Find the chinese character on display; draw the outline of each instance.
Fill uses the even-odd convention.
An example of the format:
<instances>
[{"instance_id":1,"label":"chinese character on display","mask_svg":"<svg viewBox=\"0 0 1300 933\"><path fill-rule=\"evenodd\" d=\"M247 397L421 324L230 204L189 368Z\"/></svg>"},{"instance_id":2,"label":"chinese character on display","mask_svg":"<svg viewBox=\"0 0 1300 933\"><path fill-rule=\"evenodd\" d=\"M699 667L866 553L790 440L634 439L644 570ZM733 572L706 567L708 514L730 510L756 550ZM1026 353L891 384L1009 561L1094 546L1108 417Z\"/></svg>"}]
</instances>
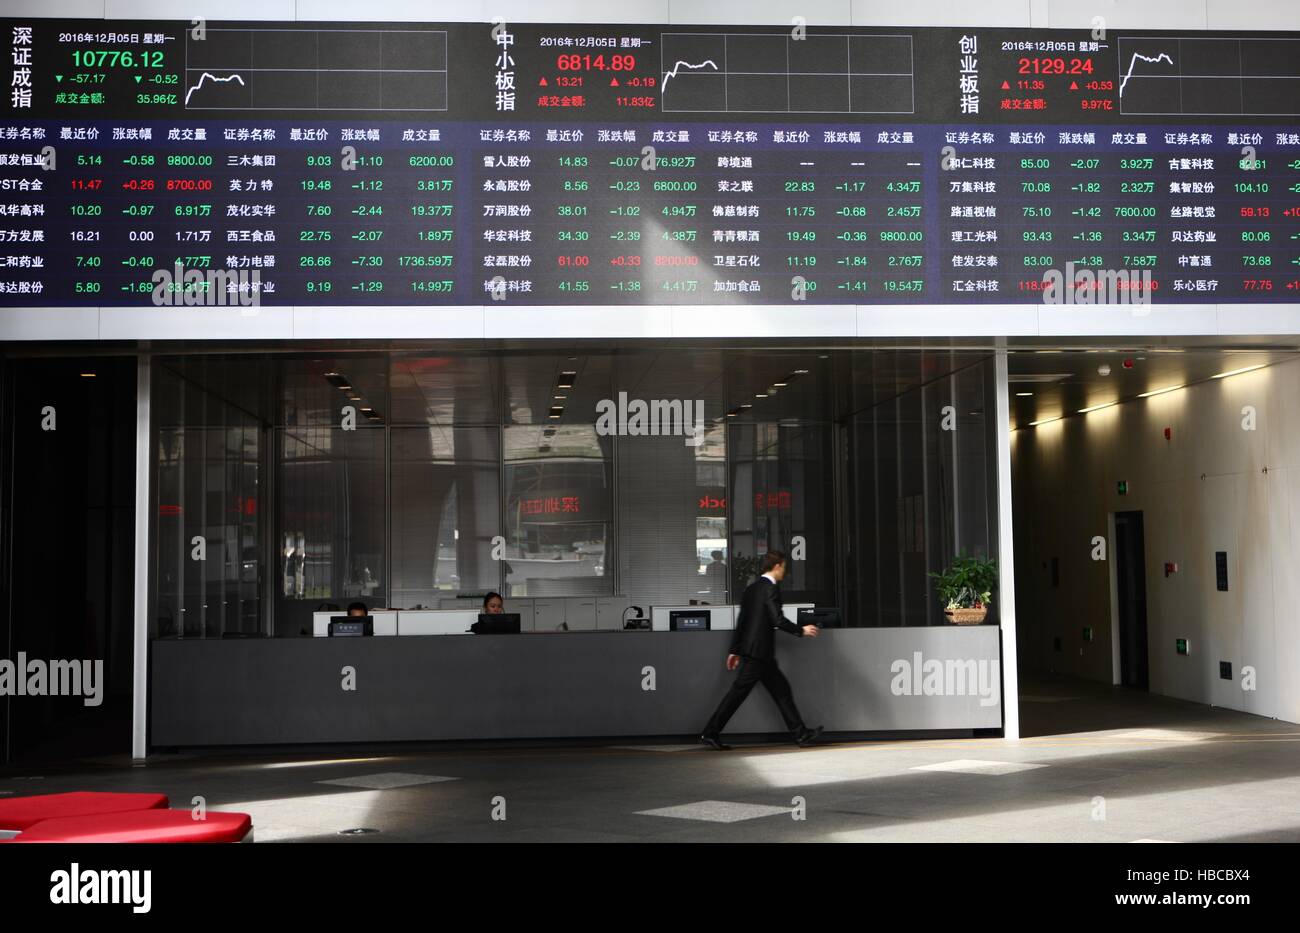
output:
<instances>
[{"instance_id":1,"label":"chinese character on display","mask_svg":"<svg viewBox=\"0 0 1300 933\"><path fill-rule=\"evenodd\" d=\"M32 31L31 27L15 26L12 32L12 63L14 67L11 77L11 106L16 109L30 109L32 105L32 85L31 81L32 71Z\"/></svg>"},{"instance_id":2,"label":"chinese character on display","mask_svg":"<svg viewBox=\"0 0 1300 933\"><path fill-rule=\"evenodd\" d=\"M503 28L494 31L495 40L500 49L496 62L495 87L497 91L495 101L497 111L514 111L516 98L515 89L514 61L508 50L514 42L514 35Z\"/></svg>"},{"instance_id":3,"label":"chinese character on display","mask_svg":"<svg viewBox=\"0 0 1300 933\"><path fill-rule=\"evenodd\" d=\"M980 99L978 91L978 60L976 56L978 49L977 36L962 35L959 41L959 49L961 56L959 60L959 75L960 111L964 114L978 114L980 110Z\"/></svg>"}]
</instances>

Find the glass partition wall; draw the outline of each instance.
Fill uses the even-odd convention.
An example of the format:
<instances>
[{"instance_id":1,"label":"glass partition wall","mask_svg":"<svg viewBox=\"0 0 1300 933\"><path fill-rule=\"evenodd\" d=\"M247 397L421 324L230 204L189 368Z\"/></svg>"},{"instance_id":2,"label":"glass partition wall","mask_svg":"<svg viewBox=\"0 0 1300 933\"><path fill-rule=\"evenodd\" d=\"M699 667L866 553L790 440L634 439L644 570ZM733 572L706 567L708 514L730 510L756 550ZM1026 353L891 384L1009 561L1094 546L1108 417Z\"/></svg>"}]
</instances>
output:
<instances>
[{"instance_id":1,"label":"glass partition wall","mask_svg":"<svg viewBox=\"0 0 1300 933\"><path fill-rule=\"evenodd\" d=\"M501 560L508 597L613 595L615 575L609 561L612 555L612 438L597 435L594 424L510 424L503 429L504 539Z\"/></svg>"},{"instance_id":2,"label":"glass partition wall","mask_svg":"<svg viewBox=\"0 0 1300 933\"><path fill-rule=\"evenodd\" d=\"M262 534L265 518L260 508L264 469L264 437L257 416L239 404L239 398L209 392L195 377L203 367L178 368L162 365L155 370L154 530L153 617L157 636L220 637L227 633L258 633L262 626L262 580L272 556L266 552Z\"/></svg>"},{"instance_id":3,"label":"glass partition wall","mask_svg":"<svg viewBox=\"0 0 1300 933\"><path fill-rule=\"evenodd\" d=\"M783 588L787 601L842 607L847 625L928 625L944 621L927 575L959 552L990 554L996 537L991 461L991 366L986 354L956 351L632 349L594 353L447 351L161 357L155 362L155 514L153 596L157 637L307 636L313 611L325 608L444 608L495 589L510 598L624 596L639 606L732 603L753 578L763 551L778 547L795 557Z\"/></svg>"},{"instance_id":4,"label":"glass partition wall","mask_svg":"<svg viewBox=\"0 0 1300 933\"><path fill-rule=\"evenodd\" d=\"M857 363L876 368L871 378L859 377L854 385L895 386L899 391L868 397L840 426L847 472L843 510L847 609L853 617L874 619L879 626L935 625L945 623L929 574L942 571L957 553L988 557L996 552L996 495L994 462L992 366L980 363L950 370L902 355L882 354ZM996 601L990 615L996 619Z\"/></svg>"}]
</instances>

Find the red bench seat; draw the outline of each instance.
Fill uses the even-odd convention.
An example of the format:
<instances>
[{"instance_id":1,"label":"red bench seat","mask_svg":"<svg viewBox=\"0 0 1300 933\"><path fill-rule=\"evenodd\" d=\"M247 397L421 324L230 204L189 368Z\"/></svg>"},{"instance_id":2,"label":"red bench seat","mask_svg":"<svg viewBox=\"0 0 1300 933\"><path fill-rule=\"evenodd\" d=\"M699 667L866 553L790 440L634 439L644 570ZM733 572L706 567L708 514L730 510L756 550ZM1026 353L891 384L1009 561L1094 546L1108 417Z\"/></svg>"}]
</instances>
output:
<instances>
[{"instance_id":1,"label":"red bench seat","mask_svg":"<svg viewBox=\"0 0 1300 933\"><path fill-rule=\"evenodd\" d=\"M195 820L189 810L152 809L148 810L45 820L37 823L10 841L14 843L35 842L72 843L218 843L243 841L252 829L251 816L241 813L207 812L205 820Z\"/></svg>"},{"instance_id":2,"label":"red bench seat","mask_svg":"<svg viewBox=\"0 0 1300 933\"><path fill-rule=\"evenodd\" d=\"M71 792L0 799L0 831L22 831L44 820L92 816L123 812L163 809L168 806L168 796L152 793Z\"/></svg>"}]
</instances>

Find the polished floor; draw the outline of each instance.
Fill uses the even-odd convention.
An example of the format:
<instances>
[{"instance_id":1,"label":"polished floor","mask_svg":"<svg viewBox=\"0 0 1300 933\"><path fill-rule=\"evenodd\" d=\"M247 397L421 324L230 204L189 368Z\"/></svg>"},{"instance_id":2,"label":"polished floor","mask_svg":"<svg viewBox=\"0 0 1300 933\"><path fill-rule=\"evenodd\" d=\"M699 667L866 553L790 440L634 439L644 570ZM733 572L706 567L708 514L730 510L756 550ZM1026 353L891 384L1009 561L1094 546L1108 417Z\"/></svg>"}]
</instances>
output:
<instances>
[{"instance_id":1,"label":"polished floor","mask_svg":"<svg viewBox=\"0 0 1300 933\"><path fill-rule=\"evenodd\" d=\"M1077 681L1053 678L1023 684L1021 708L1024 739L860 740L800 749L791 746L738 744L731 752L710 752L691 745L631 742L583 747L406 747L253 750L160 754L136 765L123 756L37 769L11 768L0 772L0 796L80 789L163 791L179 808L202 796L208 808L250 812L258 842L507 841L1004 841L1107 842L1300 841L1300 725Z\"/></svg>"}]
</instances>

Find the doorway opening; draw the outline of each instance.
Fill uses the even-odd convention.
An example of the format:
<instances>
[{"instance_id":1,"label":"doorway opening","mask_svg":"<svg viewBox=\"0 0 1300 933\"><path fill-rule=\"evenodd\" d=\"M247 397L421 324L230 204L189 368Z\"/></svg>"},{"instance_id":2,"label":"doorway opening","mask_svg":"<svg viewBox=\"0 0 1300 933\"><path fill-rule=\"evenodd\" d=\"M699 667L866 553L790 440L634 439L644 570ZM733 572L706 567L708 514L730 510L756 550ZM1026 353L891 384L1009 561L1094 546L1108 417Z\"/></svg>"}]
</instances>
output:
<instances>
[{"instance_id":1,"label":"doorway opening","mask_svg":"<svg viewBox=\"0 0 1300 933\"><path fill-rule=\"evenodd\" d=\"M1143 511L1115 512L1115 565L1117 600L1116 604L1119 653L1119 683L1124 686L1144 690L1149 688Z\"/></svg>"}]
</instances>

